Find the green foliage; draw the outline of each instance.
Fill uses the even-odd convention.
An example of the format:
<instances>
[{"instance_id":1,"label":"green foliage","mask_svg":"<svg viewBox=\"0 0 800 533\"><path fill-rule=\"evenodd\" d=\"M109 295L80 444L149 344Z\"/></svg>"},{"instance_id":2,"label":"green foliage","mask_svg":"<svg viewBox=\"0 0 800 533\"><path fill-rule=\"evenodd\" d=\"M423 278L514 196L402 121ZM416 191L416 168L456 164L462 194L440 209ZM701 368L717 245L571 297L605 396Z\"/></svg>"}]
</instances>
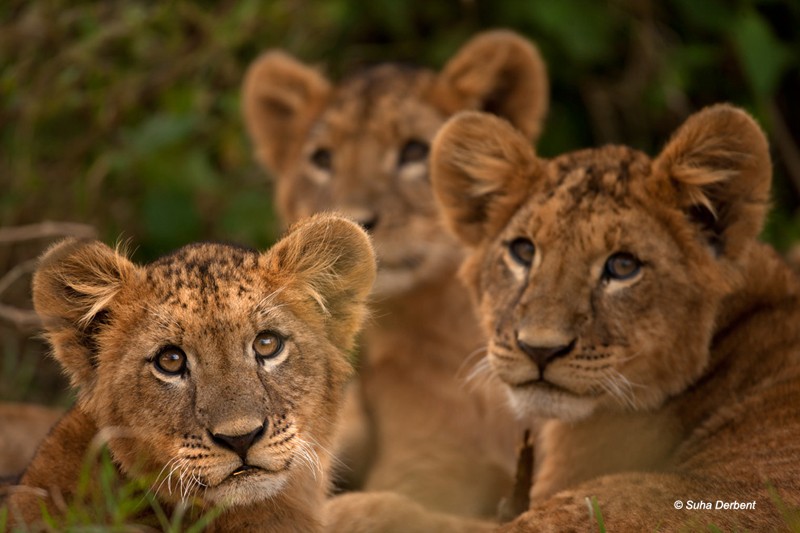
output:
<instances>
[{"instance_id":1,"label":"green foliage","mask_svg":"<svg viewBox=\"0 0 800 533\"><path fill-rule=\"evenodd\" d=\"M780 512L787 527L787 531L790 531L796 533L800 532L800 508L795 507L786 503L774 486L770 484L767 488L772 503Z\"/></svg>"},{"instance_id":2,"label":"green foliage","mask_svg":"<svg viewBox=\"0 0 800 533\"><path fill-rule=\"evenodd\" d=\"M55 517L43 503L41 507L42 521L52 531L124 531L157 530L167 533L200 533L223 511L219 506L206 511L200 511L187 506L180 507L169 517L152 492L153 479L122 480L106 446L101 446L88 451L81 471L75 496L67 505L62 516ZM9 513L7 507L0 507L0 531L5 531ZM26 528L14 528L12 533L25 532Z\"/></svg>"},{"instance_id":3,"label":"green foliage","mask_svg":"<svg viewBox=\"0 0 800 533\"><path fill-rule=\"evenodd\" d=\"M601 533L606 533L606 529L602 512L598 503L596 496L592 496L590 500L586 503L589 503L590 513L591 519L597 524L598 532Z\"/></svg>"}]
</instances>

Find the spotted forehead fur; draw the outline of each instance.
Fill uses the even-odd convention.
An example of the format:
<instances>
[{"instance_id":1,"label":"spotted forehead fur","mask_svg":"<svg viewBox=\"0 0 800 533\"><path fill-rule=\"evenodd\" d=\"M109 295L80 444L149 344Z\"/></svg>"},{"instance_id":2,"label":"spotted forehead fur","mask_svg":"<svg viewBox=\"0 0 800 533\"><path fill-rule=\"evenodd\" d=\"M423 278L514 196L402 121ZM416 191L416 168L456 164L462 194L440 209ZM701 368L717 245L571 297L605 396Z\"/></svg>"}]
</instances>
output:
<instances>
[{"instance_id":1,"label":"spotted forehead fur","mask_svg":"<svg viewBox=\"0 0 800 533\"><path fill-rule=\"evenodd\" d=\"M609 146L597 149L586 149L559 157L549 162L547 172L551 175L546 190L545 199L548 199L563 189L571 201L568 209L584 209L601 198L624 206L638 189L642 181L650 175L650 160L645 154L625 146Z\"/></svg>"},{"instance_id":2,"label":"spotted forehead fur","mask_svg":"<svg viewBox=\"0 0 800 533\"><path fill-rule=\"evenodd\" d=\"M203 308L212 303L218 305L235 296L240 297L244 296L260 274L258 270L259 254L254 250L239 246L211 243L197 243L185 247L150 264L147 268L147 283L163 294L162 303L180 306L185 309L190 306ZM194 297L186 299L186 293L191 293Z\"/></svg>"},{"instance_id":3,"label":"spotted forehead fur","mask_svg":"<svg viewBox=\"0 0 800 533\"><path fill-rule=\"evenodd\" d=\"M398 98L405 94L418 88L422 82L430 82L432 78L432 73L426 69L410 65L390 63L373 66L353 74L342 81L336 90L332 102L333 108L341 108L347 106L352 106L362 109L365 113L378 102L383 100L388 95L394 95Z\"/></svg>"},{"instance_id":4,"label":"spotted forehead fur","mask_svg":"<svg viewBox=\"0 0 800 533\"><path fill-rule=\"evenodd\" d=\"M327 109L316 124L316 128L320 128L320 123L325 123L340 135L347 136L363 135L376 136L387 141L402 134L397 129L399 125L416 120L414 113L408 114L408 106L419 102L418 98L423 98L433 84L433 73L425 69L406 65L390 64L382 64L359 72L345 79L336 88Z\"/></svg>"}]
</instances>

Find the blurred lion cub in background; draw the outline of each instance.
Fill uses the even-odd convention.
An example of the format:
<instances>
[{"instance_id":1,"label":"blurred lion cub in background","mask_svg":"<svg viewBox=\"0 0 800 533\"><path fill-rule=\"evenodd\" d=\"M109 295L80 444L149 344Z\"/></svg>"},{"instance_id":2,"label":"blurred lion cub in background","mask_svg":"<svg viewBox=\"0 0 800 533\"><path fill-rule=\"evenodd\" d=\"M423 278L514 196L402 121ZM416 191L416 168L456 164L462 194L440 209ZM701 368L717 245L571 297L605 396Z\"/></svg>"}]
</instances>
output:
<instances>
[{"instance_id":1,"label":"blurred lion cub in background","mask_svg":"<svg viewBox=\"0 0 800 533\"><path fill-rule=\"evenodd\" d=\"M533 44L510 31L491 31L475 36L437 73L427 69L385 63L360 72L334 85L316 70L278 50L268 51L251 65L243 86L243 112L258 160L275 179L276 203L284 222L289 223L313 213L334 209L359 222L372 236L380 264L374 294L376 317L365 333L360 376L352 391L349 418L336 453L344 461L352 485L368 490L390 490L404 494L433 509L471 515L494 516L499 500L511 490L515 443L519 433L496 387L464 384L471 355L478 355L485 343L467 294L454 275L463 255L459 243L444 230L428 179L428 150L433 137L447 117L462 109L485 110L511 121L529 140L538 138L548 105L548 83L545 66Z\"/></svg>"}]
</instances>

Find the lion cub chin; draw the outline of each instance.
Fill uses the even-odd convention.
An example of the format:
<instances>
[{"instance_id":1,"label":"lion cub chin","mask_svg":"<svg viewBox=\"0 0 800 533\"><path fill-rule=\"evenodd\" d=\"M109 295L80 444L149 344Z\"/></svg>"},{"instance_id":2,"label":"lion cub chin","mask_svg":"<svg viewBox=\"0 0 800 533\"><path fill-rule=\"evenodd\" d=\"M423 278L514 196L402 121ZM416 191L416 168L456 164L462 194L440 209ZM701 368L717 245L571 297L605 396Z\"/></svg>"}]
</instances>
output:
<instances>
[{"instance_id":1,"label":"lion cub chin","mask_svg":"<svg viewBox=\"0 0 800 533\"><path fill-rule=\"evenodd\" d=\"M47 339L78 392L78 402L44 441L8 502L13 522L32 524L42 519L42 505L55 517L84 494L77 486L85 456L100 443L107 444L114 465L123 480L146 479L160 504L168 513L182 505L197 509L222 508L213 526L221 530L313 531L319 527L318 513L325 495L330 443L345 384L352 370L347 357L366 313L365 302L375 276L375 257L366 233L355 224L337 216L323 215L298 223L269 251L262 253L231 245L204 243L190 245L142 267L99 242L66 240L43 255L33 281L35 308L45 322Z\"/></svg>"}]
</instances>

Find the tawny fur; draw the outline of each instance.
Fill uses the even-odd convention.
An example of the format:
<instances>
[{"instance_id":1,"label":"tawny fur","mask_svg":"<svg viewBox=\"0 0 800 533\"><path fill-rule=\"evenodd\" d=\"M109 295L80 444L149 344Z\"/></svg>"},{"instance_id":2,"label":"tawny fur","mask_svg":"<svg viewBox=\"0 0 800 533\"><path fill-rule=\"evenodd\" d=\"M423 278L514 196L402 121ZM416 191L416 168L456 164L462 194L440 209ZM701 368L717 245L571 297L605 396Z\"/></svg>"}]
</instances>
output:
<instances>
[{"instance_id":1,"label":"tawny fur","mask_svg":"<svg viewBox=\"0 0 800 533\"><path fill-rule=\"evenodd\" d=\"M767 211L771 166L765 135L745 111L719 104L691 116L654 160L630 148L613 146L570 153L547 161L535 156L526 139L496 117L467 112L444 126L433 147L433 185L453 229L473 248L461 272L477 303L487 332L492 371L507 384L509 394L520 415L549 417L539 435L531 509L498 531L589 531L596 527L588 503L595 497L608 531L663 531L704 530L710 525L726 530L774 531L788 528L781 510L800 506L800 328L800 287L796 276L773 250L756 240ZM407 531L490 531L498 526L416 511L412 502L374 496L360 501L354 496L345 512L358 513L361 506L372 512L367 528L352 527L351 531L398 531L403 516L410 516ZM627 277L610 275L608 259L620 252L631 254L641 262ZM716 509L716 502L756 502L753 510ZM531 348L562 348L545 365ZM677 502L711 502L711 510L675 509ZM531 254L511 243L524 238L536 247Z\"/></svg>"},{"instance_id":2,"label":"tawny fur","mask_svg":"<svg viewBox=\"0 0 800 533\"><path fill-rule=\"evenodd\" d=\"M510 494L517 432L501 398L482 372L469 384L466 379L483 357L484 337L455 274L462 257L461 245L444 230L428 180L427 148L446 117L462 109L483 109L507 118L530 139L538 137L549 100L545 67L532 43L508 31L490 31L477 36L463 46L439 73L422 68L384 64L365 70L334 85L318 71L279 51L268 51L251 66L243 86L243 112L258 160L275 179L277 208L287 222L318 211L334 208L369 228L380 263L374 294L375 316L365 332L360 379L353 385L349 413L337 453L345 464L343 473L354 486L367 490L392 490L409 496L431 508L471 515L494 515L501 497Z\"/></svg>"},{"instance_id":3,"label":"tawny fur","mask_svg":"<svg viewBox=\"0 0 800 533\"><path fill-rule=\"evenodd\" d=\"M221 504L224 509L212 528L221 531L315 531L320 525L319 512L328 488L326 481L334 428L351 368L347 358L366 313L365 302L375 276L375 258L366 233L355 224L337 216L321 215L298 224L270 250L264 253L229 245L206 243L190 245L143 267L101 243L68 240L51 248L43 257L34 278L34 305L44 322L55 355L79 391L78 402L46 438L9 500L12 521L36 525L44 505L57 517L64 510L58 502L73 502L84 457L97 439L106 440L121 479L155 479L152 489L168 513L179 504L194 505L201 511ZM159 370L155 362L164 346L177 346L186 354L186 372L171 375ZM264 331L278 333L284 346L273 359L256 358L255 338ZM263 426L263 432L242 452L225 445L218 435L241 436ZM244 464L255 468L238 475L233 473Z\"/></svg>"},{"instance_id":4,"label":"tawny fur","mask_svg":"<svg viewBox=\"0 0 800 533\"><path fill-rule=\"evenodd\" d=\"M41 442L55 423L63 414L63 410L40 405L8 402L10 403L0 403L0 478L17 476L21 474L33 456L37 443Z\"/></svg>"}]
</instances>

